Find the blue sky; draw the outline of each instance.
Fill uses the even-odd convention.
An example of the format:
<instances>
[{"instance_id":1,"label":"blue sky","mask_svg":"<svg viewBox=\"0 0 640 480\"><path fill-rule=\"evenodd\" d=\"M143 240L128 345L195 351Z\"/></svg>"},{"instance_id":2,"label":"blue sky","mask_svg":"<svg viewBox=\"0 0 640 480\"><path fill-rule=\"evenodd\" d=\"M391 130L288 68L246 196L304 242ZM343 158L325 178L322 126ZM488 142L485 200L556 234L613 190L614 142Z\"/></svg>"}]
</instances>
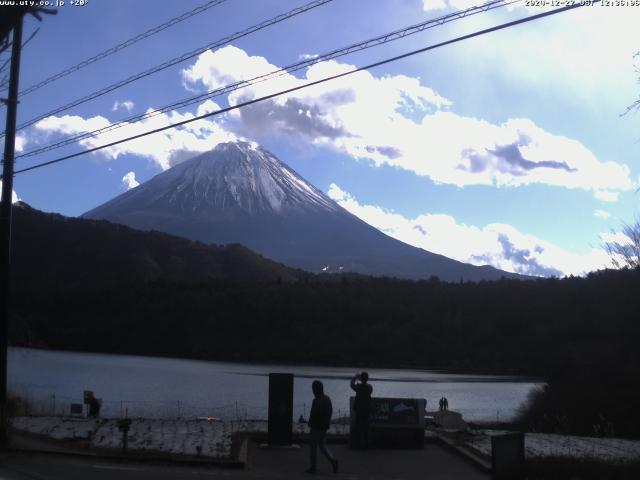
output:
<instances>
[{"instance_id":1,"label":"blue sky","mask_svg":"<svg viewBox=\"0 0 640 480\"><path fill-rule=\"evenodd\" d=\"M425 53L226 115L196 122L187 127L16 176L15 189L19 198L37 208L77 216L176 163L229 139L244 138L261 144L350 211L385 232L408 243L464 261L537 275L579 274L607 264L601 242L638 214L640 118L635 113L619 116L640 94L633 55L639 48L640 7L604 7L593 5ZM476 4L468 0L336 0L47 119L20 132L19 146L24 152L73 133L100 127L128 116L296 62L305 55L319 54ZM18 122L25 121L117 81L301 5L303 1L273 0L230 0L21 99ZM25 36L40 25L40 31L23 52L21 84L23 88L201 4L205 0L161 1L89 0L85 6L64 5L57 17L26 21ZM313 67L189 107L30 159L17 160L19 168L272 92L534 13L520 2Z\"/></svg>"}]
</instances>

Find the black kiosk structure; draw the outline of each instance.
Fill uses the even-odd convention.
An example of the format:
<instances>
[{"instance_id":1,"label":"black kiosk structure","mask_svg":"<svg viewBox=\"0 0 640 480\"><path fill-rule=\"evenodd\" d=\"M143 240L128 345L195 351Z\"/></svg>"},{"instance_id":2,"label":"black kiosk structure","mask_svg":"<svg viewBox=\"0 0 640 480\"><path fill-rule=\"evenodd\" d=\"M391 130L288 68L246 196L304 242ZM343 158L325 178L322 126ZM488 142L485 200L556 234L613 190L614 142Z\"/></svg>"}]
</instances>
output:
<instances>
[{"instance_id":1,"label":"black kiosk structure","mask_svg":"<svg viewBox=\"0 0 640 480\"><path fill-rule=\"evenodd\" d=\"M426 399L373 397L371 401L369 427L369 440L371 445L382 446L418 448L424 448L425 426L424 416L426 405ZM354 447L354 438L355 420L354 407L355 397L350 397L350 446Z\"/></svg>"}]
</instances>

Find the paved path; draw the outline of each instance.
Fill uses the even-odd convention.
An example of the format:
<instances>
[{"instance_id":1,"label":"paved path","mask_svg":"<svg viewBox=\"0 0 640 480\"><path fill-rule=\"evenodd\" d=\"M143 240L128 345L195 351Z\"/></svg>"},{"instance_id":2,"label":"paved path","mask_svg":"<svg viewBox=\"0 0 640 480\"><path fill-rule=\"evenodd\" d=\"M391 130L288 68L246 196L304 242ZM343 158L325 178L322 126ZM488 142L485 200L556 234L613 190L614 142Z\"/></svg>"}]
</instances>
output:
<instances>
[{"instance_id":1,"label":"paved path","mask_svg":"<svg viewBox=\"0 0 640 480\"><path fill-rule=\"evenodd\" d=\"M491 477L472 464L436 444L425 444L424 450L376 450L358 451L350 450L345 444L329 445L330 449L340 462L340 471L337 477L347 479L400 479L411 480L415 479L444 480L484 480ZM308 445L302 445L298 451L285 450L261 449L252 444L249 453L251 469L265 478L299 478L308 465ZM335 477L331 472L331 465L318 452L318 473L315 477L322 478Z\"/></svg>"},{"instance_id":2,"label":"paved path","mask_svg":"<svg viewBox=\"0 0 640 480\"><path fill-rule=\"evenodd\" d=\"M211 467L193 467L186 465L128 462L86 457L51 454L11 453L0 456L0 480L108 480L112 479L123 480L168 480L210 478L231 479L249 479L245 472Z\"/></svg>"},{"instance_id":3,"label":"paved path","mask_svg":"<svg viewBox=\"0 0 640 480\"><path fill-rule=\"evenodd\" d=\"M303 472L308 466L308 448L305 444L297 450L260 449L256 443L249 446L249 466L244 470L215 467L122 461L64 455L13 452L0 454L0 480L104 480L116 478L120 480L167 480L208 478L237 480L252 479L266 480L303 478L307 477ZM490 477L456 455L435 444L427 444L423 450L371 450L364 452L350 450L344 445L329 445L341 462L339 475L332 475L329 463L319 456L318 473L307 478L365 479L378 480L398 479L463 480L485 480Z\"/></svg>"}]
</instances>

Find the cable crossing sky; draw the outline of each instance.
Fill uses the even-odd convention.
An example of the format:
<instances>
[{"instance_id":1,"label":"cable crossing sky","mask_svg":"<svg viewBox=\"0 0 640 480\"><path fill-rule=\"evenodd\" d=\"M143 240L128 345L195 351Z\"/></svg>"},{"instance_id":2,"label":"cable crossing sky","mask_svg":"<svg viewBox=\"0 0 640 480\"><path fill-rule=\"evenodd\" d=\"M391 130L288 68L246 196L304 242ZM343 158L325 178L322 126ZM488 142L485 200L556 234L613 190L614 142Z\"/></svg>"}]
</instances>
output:
<instances>
[{"instance_id":1,"label":"cable crossing sky","mask_svg":"<svg viewBox=\"0 0 640 480\"><path fill-rule=\"evenodd\" d=\"M352 53L384 44L396 40L457 20L505 6L521 2L522 0L494 0L485 4L449 14L387 33L308 59L301 61L271 72L183 99L150 111L125 118L105 127L71 136L54 143L17 155L15 159L28 157L40 154L92 137L148 119L171 110L184 107L240 89L278 77L310 66L320 62L341 57Z\"/></svg>"},{"instance_id":2,"label":"cable crossing sky","mask_svg":"<svg viewBox=\"0 0 640 480\"><path fill-rule=\"evenodd\" d=\"M195 8L131 38L121 43L101 52L58 73L47 78L20 92L21 97L33 92L49 84L80 70L94 63L118 52L136 43L152 36L183 21L208 10L228 0L212 0Z\"/></svg>"},{"instance_id":3,"label":"cable crossing sky","mask_svg":"<svg viewBox=\"0 0 640 480\"><path fill-rule=\"evenodd\" d=\"M15 174L22 173L41 168L117 145L123 143L174 128L206 118L216 116L263 101L306 88L377 67L422 53L479 36L568 11L584 6L578 3L568 6L529 16L495 26L428 46L357 68L298 86L267 95L258 98L179 122L162 127L96 147L41 163L15 171ZM593 1L598 4L599 0Z\"/></svg>"},{"instance_id":4,"label":"cable crossing sky","mask_svg":"<svg viewBox=\"0 0 640 480\"><path fill-rule=\"evenodd\" d=\"M126 85L156 73L194 57L208 50L220 47L228 43L313 9L333 1L334 0L315 0L307 4L284 13L243 30L215 41L207 45L185 53L161 64L117 82L53 110L38 116L17 126L18 131L36 123L41 120L48 117L85 103L122 87Z\"/></svg>"}]
</instances>

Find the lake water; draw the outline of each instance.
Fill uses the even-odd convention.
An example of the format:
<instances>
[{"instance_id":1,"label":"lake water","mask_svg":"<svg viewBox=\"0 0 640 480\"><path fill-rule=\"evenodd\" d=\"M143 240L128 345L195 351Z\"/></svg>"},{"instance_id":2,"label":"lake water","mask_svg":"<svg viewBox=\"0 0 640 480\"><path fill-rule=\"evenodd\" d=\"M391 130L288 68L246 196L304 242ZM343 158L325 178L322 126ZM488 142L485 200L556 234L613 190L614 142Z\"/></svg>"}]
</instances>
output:
<instances>
[{"instance_id":1,"label":"lake water","mask_svg":"<svg viewBox=\"0 0 640 480\"><path fill-rule=\"evenodd\" d=\"M312 398L311 381L320 378L333 402L335 416L348 414L349 382L357 368L262 365L133 356L10 348L8 378L9 390L29 400L39 414L68 413L70 403L82 403L84 390L92 390L103 402L101 416L117 417L127 413L132 417L141 416L158 418L212 416L228 419L267 419L268 373L294 373L294 419L303 414L307 417ZM426 398L428 410L435 410L440 396L448 397L450 409L461 412L466 420L477 421L508 420L526 398L529 391L540 384L527 379L506 376L453 374L439 371L396 369L369 369L369 373L375 396Z\"/></svg>"}]
</instances>

